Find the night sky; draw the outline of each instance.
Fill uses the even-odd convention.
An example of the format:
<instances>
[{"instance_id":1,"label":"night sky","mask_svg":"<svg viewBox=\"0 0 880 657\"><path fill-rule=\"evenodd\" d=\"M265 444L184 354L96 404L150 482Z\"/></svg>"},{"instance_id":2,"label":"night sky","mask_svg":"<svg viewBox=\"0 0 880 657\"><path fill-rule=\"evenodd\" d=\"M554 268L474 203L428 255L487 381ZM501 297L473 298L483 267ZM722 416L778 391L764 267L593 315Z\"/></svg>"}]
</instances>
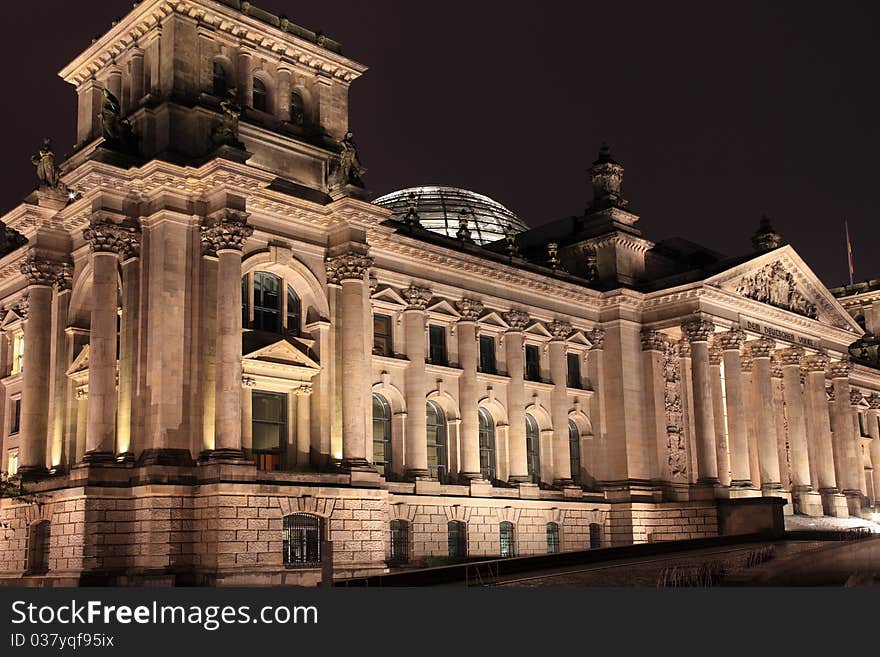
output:
<instances>
[{"instance_id":1,"label":"night sky","mask_svg":"<svg viewBox=\"0 0 880 657\"><path fill-rule=\"evenodd\" d=\"M531 225L582 212L590 197L587 172L603 139L611 144L615 158L626 167L625 193L648 239L682 236L733 256L744 252L764 212L826 283L834 287L848 279L843 224L847 218L854 241L857 279L880 276L874 253L880 234L876 181L880 172L878 117L878 3L624 2L345 0L322 1L260 0L254 4L342 42L345 54L371 67L352 87L351 124L368 172L365 182L377 194L419 184L451 184L487 194L509 207ZM30 159L45 134L55 139L57 153L68 152L75 138L76 101L74 92L55 73L131 7L130 0L45 1L4 4L5 31L0 50L6 93L0 112L6 164L0 191L4 211L16 205L36 184Z\"/></svg>"}]
</instances>

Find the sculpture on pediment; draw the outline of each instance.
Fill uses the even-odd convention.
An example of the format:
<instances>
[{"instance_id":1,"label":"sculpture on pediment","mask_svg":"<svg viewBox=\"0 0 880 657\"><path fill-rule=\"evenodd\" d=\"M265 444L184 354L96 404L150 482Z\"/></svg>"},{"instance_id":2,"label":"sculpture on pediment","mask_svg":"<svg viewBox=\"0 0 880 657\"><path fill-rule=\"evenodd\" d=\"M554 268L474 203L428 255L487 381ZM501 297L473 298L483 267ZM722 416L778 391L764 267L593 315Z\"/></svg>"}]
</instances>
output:
<instances>
[{"instance_id":1,"label":"sculpture on pediment","mask_svg":"<svg viewBox=\"0 0 880 657\"><path fill-rule=\"evenodd\" d=\"M818 319L818 311L816 305L809 301L797 290L797 286L794 276L784 268L781 262L777 262L764 267L753 275L744 277L736 289L736 293L759 302L767 304L814 319Z\"/></svg>"},{"instance_id":2,"label":"sculpture on pediment","mask_svg":"<svg viewBox=\"0 0 880 657\"><path fill-rule=\"evenodd\" d=\"M132 148L135 144L136 140L133 128L129 121L123 118L121 113L122 109L119 99L106 88L101 88L104 99L100 113L103 136L106 142L116 147L127 150Z\"/></svg>"},{"instance_id":3,"label":"sculpture on pediment","mask_svg":"<svg viewBox=\"0 0 880 657\"><path fill-rule=\"evenodd\" d=\"M40 187L45 188L59 189L63 187L60 178L60 172L55 163L55 159L50 138L44 138L42 146L36 155L31 156L31 161L36 168L36 172Z\"/></svg>"}]
</instances>

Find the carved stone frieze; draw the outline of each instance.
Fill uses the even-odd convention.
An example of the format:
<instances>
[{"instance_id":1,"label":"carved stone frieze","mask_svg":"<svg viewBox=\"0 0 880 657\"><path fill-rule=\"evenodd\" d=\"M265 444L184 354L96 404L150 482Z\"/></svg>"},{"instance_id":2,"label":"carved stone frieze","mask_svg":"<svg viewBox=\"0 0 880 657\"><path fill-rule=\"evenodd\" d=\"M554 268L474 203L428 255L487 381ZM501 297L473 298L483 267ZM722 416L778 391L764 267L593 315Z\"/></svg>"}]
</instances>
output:
<instances>
[{"instance_id":1,"label":"carved stone frieze","mask_svg":"<svg viewBox=\"0 0 880 657\"><path fill-rule=\"evenodd\" d=\"M681 380L680 370L681 364L676 345L670 341L666 341L663 348L664 400L667 430L666 445L667 467L672 478L676 480L685 480L687 476L687 465L688 461L686 442L684 437Z\"/></svg>"},{"instance_id":2,"label":"carved stone frieze","mask_svg":"<svg viewBox=\"0 0 880 657\"><path fill-rule=\"evenodd\" d=\"M604 349L604 344L606 332L603 328L596 328L586 332L586 334L592 346L591 347L592 350L600 350Z\"/></svg>"},{"instance_id":3,"label":"carved stone frieze","mask_svg":"<svg viewBox=\"0 0 880 657\"><path fill-rule=\"evenodd\" d=\"M373 263L373 259L365 254L351 252L326 259L326 265L328 278L328 282L334 284L338 284L345 280L363 280Z\"/></svg>"},{"instance_id":4,"label":"carved stone frieze","mask_svg":"<svg viewBox=\"0 0 880 657\"><path fill-rule=\"evenodd\" d=\"M867 402L872 410L880 409L880 394L875 392L870 394L866 399Z\"/></svg>"},{"instance_id":5,"label":"carved stone frieze","mask_svg":"<svg viewBox=\"0 0 880 657\"><path fill-rule=\"evenodd\" d=\"M805 316L814 319L818 319L818 311L816 305L809 301L798 291L794 275L787 271L780 261L766 266L754 274L743 278L736 289L736 293L748 298Z\"/></svg>"},{"instance_id":6,"label":"carved stone frieze","mask_svg":"<svg viewBox=\"0 0 880 657\"><path fill-rule=\"evenodd\" d=\"M684 321L681 327L684 335L688 341L692 343L699 342L707 342L713 333L715 328L713 323L699 318Z\"/></svg>"},{"instance_id":7,"label":"carved stone frieze","mask_svg":"<svg viewBox=\"0 0 880 657\"><path fill-rule=\"evenodd\" d=\"M203 252L215 256L219 251L228 250L242 251L247 240L254 232L253 227L247 224L248 213L230 210L226 210L221 218L214 223L202 226L201 231L201 237Z\"/></svg>"},{"instance_id":8,"label":"carved stone frieze","mask_svg":"<svg viewBox=\"0 0 880 657\"><path fill-rule=\"evenodd\" d=\"M643 351L653 351L664 352L666 349L670 339L664 334L657 331L647 330L642 330L640 337Z\"/></svg>"},{"instance_id":9,"label":"carved stone frieze","mask_svg":"<svg viewBox=\"0 0 880 657\"><path fill-rule=\"evenodd\" d=\"M572 332L572 325L568 322L556 320L546 325L554 340L558 341L565 340Z\"/></svg>"},{"instance_id":10,"label":"carved stone frieze","mask_svg":"<svg viewBox=\"0 0 880 657\"><path fill-rule=\"evenodd\" d=\"M432 291L427 288L412 285L401 291L401 294L407 302L409 310L413 310L424 311L427 307L432 297Z\"/></svg>"},{"instance_id":11,"label":"carved stone frieze","mask_svg":"<svg viewBox=\"0 0 880 657\"><path fill-rule=\"evenodd\" d=\"M104 220L92 221L89 227L83 230L83 237L90 245L92 253L112 253L124 259L138 255L140 251L140 231L134 226L123 225Z\"/></svg>"},{"instance_id":12,"label":"carved stone frieze","mask_svg":"<svg viewBox=\"0 0 880 657\"><path fill-rule=\"evenodd\" d=\"M509 324L511 332L522 332L530 322L530 317L526 312L517 310L512 310L504 314L504 319Z\"/></svg>"},{"instance_id":13,"label":"carved stone frieze","mask_svg":"<svg viewBox=\"0 0 880 657\"><path fill-rule=\"evenodd\" d=\"M461 321L477 321L484 311L484 307L481 301L465 298L455 303L456 308L461 315Z\"/></svg>"}]
</instances>

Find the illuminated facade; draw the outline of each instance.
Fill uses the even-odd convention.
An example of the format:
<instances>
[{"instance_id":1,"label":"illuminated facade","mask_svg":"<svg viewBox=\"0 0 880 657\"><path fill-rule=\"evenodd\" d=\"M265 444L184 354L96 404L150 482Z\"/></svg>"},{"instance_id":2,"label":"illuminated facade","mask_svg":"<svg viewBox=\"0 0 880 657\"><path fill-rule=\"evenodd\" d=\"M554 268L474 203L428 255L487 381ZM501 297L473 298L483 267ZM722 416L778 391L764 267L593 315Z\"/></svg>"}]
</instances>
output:
<instances>
[{"instance_id":1,"label":"illuminated facade","mask_svg":"<svg viewBox=\"0 0 880 657\"><path fill-rule=\"evenodd\" d=\"M234 0L145 0L60 72L78 94L78 146L57 174L47 146L35 159L41 186L6 216L0 268L3 465L31 496L1 501L0 578L6 581L284 585L315 583L330 541L337 577L376 572L435 559L542 553L717 535L717 499L782 496L790 513L841 516L868 514L879 488L880 372L848 355L863 330L790 247L764 223L746 257L726 258L683 240L649 241L622 196L623 169L604 148L590 170L594 199L587 213L533 230L492 199L450 188L418 188L367 203L348 122L347 89L366 69L342 55L338 43Z\"/></svg>"}]
</instances>

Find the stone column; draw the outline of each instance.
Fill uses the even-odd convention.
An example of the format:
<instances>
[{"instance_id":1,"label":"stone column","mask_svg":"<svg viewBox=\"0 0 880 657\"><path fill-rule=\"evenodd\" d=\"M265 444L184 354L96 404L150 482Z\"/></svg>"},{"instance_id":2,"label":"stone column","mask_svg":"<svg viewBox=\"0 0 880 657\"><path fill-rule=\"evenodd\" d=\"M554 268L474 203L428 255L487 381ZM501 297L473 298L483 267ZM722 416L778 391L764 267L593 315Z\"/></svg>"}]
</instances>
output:
<instances>
[{"instance_id":1,"label":"stone column","mask_svg":"<svg viewBox=\"0 0 880 657\"><path fill-rule=\"evenodd\" d=\"M656 447L660 478L664 481L672 481L673 477L670 465L667 444L670 423L667 418L666 399L667 380L665 362L665 354L668 347L668 339L663 333L649 330L642 330L641 337L644 367L644 378L646 409L646 428Z\"/></svg>"},{"instance_id":2,"label":"stone column","mask_svg":"<svg viewBox=\"0 0 880 657\"><path fill-rule=\"evenodd\" d=\"M310 463L311 429L310 410L312 389L312 385L303 385L295 392L297 405L296 410L297 417L296 422L296 464L298 468L307 469Z\"/></svg>"},{"instance_id":3,"label":"stone column","mask_svg":"<svg viewBox=\"0 0 880 657\"><path fill-rule=\"evenodd\" d=\"M858 489L861 493L863 498L867 496L867 484L864 463L864 455L862 447L862 441L861 428L859 419L861 406L864 400L863 396L858 390L852 389L850 395L850 404L852 424L853 429L852 456L850 463L852 470L853 482L858 483Z\"/></svg>"},{"instance_id":4,"label":"stone column","mask_svg":"<svg viewBox=\"0 0 880 657\"><path fill-rule=\"evenodd\" d=\"M848 516L846 502L839 493L835 469L835 456L830 425L829 408L825 385L825 379L828 362L824 355L817 354L804 357L801 362L801 367L806 377L805 386L807 409L810 418L809 425L813 432L807 439L813 443L813 452L816 456L815 460L817 477L812 486L818 489L822 497L824 511L827 515L838 516Z\"/></svg>"},{"instance_id":5,"label":"stone column","mask_svg":"<svg viewBox=\"0 0 880 657\"><path fill-rule=\"evenodd\" d=\"M47 455L46 444L48 425L48 402L50 386L49 376L51 357L51 322L52 288L59 269L59 264L39 258L32 252L21 266L21 272L27 281L27 311L24 324L24 352L20 417L19 471L24 478L38 476L46 472Z\"/></svg>"},{"instance_id":6,"label":"stone column","mask_svg":"<svg viewBox=\"0 0 880 657\"><path fill-rule=\"evenodd\" d=\"M237 57L237 75L239 103L245 108L252 108L253 98L253 80L252 59L253 55L250 51L240 48Z\"/></svg>"},{"instance_id":7,"label":"stone column","mask_svg":"<svg viewBox=\"0 0 880 657\"><path fill-rule=\"evenodd\" d=\"M876 509L880 498L880 395L873 393L866 399L871 409L867 412L868 425L867 430L871 438L869 454L872 466L873 497L872 502Z\"/></svg>"},{"instance_id":8,"label":"stone column","mask_svg":"<svg viewBox=\"0 0 880 657\"><path fill-rule=\"evenodd\" d=\"M64 443L64 428L68 402L66 371L70 361L67 337L65 333L69 319L69 306L71 294L72 267L66 263L60 265L54 282L55 289L52 314L50 387L48 405L49 409L47 445L48 453L48 465L55 470L69 461L69 454L65 454Z\"/></svg>"},{"instance_id":9,"label":"stone column","mask_svg":"<svg viewBox=\"0 0 880 657\"><path fill-rule=\"evenodd\" d=\"M461 416L461 459L459 477L466 479L481 479L479 444L479 394L477 382L477 368L479 357L476 322L484 310L481 302L466 298L456 304L461 316L457 326L459 346L459 358L462 374L459 383L459 401Z\"/></svg>"},{"instance_id":10,"label":"stone column","mask_svg":"<svg viewBox=\"0 0 880 657\"><path fill-rule=\"evenodd\" d=\"M426 478L430 475L427 462L426 400L427 390L425 364L426 336L426 309L431 297L431 290L413 285L402 293L408 304L403 314L406 355L409 361L405 374L405 399L407 407L406 428L406 477L410 479Z\"/></svg>"},{"instance_id":11,"label":"stone column","mask_svg":"<svg viewBox=\"0 0 880 657\"><path fill-rule=\"evenodd\" d=\"M136 458L136 453L132 433L136 366L140 300L140 288L139 243L132 239L132 249L125 254L122 266L122 312L120 326L117 425L117 437L116 454L128 458Z\"/></svg>"},{"instance_id":12,"label":"stone column","mask_svg":"<svg viewBox=\"0 0 880 657\"><path fill-rule=\"evenodd\" d=\"M252 455L253 443L253 398L252 393L253 389L256 385L256 380L252 377L245 375L242 378L242 387L241 391L242 401L242 449L248 459Z\"/></svg>"},{"instance_id":13,"label":"stone column","mask_svg":"<svg viewBox=\"0 0 880 657\"><path fill-rule=\"evenodd\" d=\"M363 336L367 329L364 310L364 295L365 279L373 260L364 253L350 252L331 258L328 263L329 276L341 285L339 321L341 360L341 375L340 379L342 420L342 466L350 471L370 472L374 471L367 458L365 417L367 412L370 393L370 360L367 355Z\"/></svg>"},{"instance_id":14,"label":"stone column","mask_svg":"<svg viewBox=\"0 0 880 657\"><path fill-rule=\"evenodd\" d=\"M283 121L291 121L290 110L291 82L291 68L287 65L279 65L277 69L278 73L277 94L276 93L277 103L277 117Z\"/></svg>"},{"instance_id":15,"label":"stone column","mask_svg":"<svg viewBox=\"0 0 880 657\"><path fill-rule=\"evenodd\" d=\"M775 353L771 357L770 371L773 394L773 416L776 433L777 458L780 470L780 483L784 491L790 491L792 483L786 424L785 402L783 392L783 369Z\"/></svg>"},{"instance_id":16,"label":"stone column","mask_svg":"<svg viewBox=\"0 0 880 657\"><path fill-rule=\"evenodd\" d=\"M791 462L792 492L797 494L811 491L810 468L806 428L804 398L801 387L800 374L800 364L804 356L804 350L800 347L793 347L779 351L778 355L783 375L783 391L788 422L789 447Z\"/></svg>"},{"instance_id":17,"label":"stone column","mask_svg":"<svg viewBox=\"0 0 880 657\"><path fill-rule=\"evenodd\" d=\"M830 364L827 373L832 382L834 398L833 403L834 420L833 424L834 432L833 440L835 460L838 465L839 478L838 482L847 498L847 503L851 514L858 513L861 506L860 482L856 470L857 461L856 456L857 437L854 435L851 402L851 390L849 377L853 367L847 358Z\"/></svg>"},{"instance_id":18,"label":"stone column","mask_svg":"<svg viewBox=\"0 0 880 657\"><path fill-rule=\"evenodd\" d=\"M714 430L714 417L709 372L709 352L708 341L715 328L711 322L695 318L682 324L682 330L691 347L694 405L694 427L696 442L698 484L718 484L718 469Z\"/></svg>"},{"instance_id":19,"label":"stone column","mask_svg":"<svg viewBox=\"0 0 880 657\"><path fill-rule=\"evenodd\" d=\"M97 463L115 461L116 453L117 395L117 357L118 279L119 259L129 253L138 238L137 228L116 224L110 221L96 220L83 233L84 239L90 243L93 269L92 306L89 336L89 373L85 462Z\"/></svg>"},{"instance_id":20,"label":"stone column","mask_svg":"<svg viewBox=\"0 0 880 657\"><path fill-rule=\"evenodd\" d=\"M215 431L214 449L209 455L212 460L226 460L243 461L241 405L242 369L241 264L245 241L253 234L253 228L247 224L247 213L225 208L213 222L202 227L202 246L205 251L218 256L217 277Z\"/></svg>"},{"instance_id":21,"label":"stone column","mask_svg":"<svg viewBox=\"0 0 880 657\"><path fill-rule=\"evenodd\" d=\"M731 473L731 486L739 488L753 488L750 466L747 421L744 400L744 387L740 349L744 339L744 333L737 328L718 335L718 339L724 365L724 370Z\"/></svg>"},{"instance_id":22,"label":"stone column","mask_svg":"<svg viewBox=\"0 0 880 657\"><path fill-rule=\"evenodd\" d=\"M526 399L524 381L524 359L523 332L530 319L527 313L511 309L504 317L510 328L504 337L507 370L509 378L508 389L508 416L509 420L508 441L509 483L519 484L529 482L526 446L526 424L525 413Z\"/></svg>"},{"instance_id":23,"label":"stone column","mask_svg":"<svg viewBox=\"0 0 880 657\"><path fill-rule=\"evenodd\" d=\"M730 486L731 482L730 467L730 457L728 443L728 433L725 418L725 406L721 364L724 355L717 343L712 343L709 350L709 369L715 433L717 463L719 483L724 486Z\"/></svg>"},{"instance_id":24,"label":"stone column","mask_svg":"<svg viewBox=\"0 0 880 657\"><path fill-rule=\"evenodd\" d=\"M144 51L135 47L131 52L130 87L131 93L130 104L130 108L137 107L139 103L145 94L144 57Z\"/></svg>"},{"instance_id":25,"label":"stone column","mask_svg":"<svg viewBox=\"0 0 880 657\"><path fill-rule=\"evenodd\" d=\"M572 484L568 419L569 405L568 401L566 340L573 330L570 322L554 321L547 325L552 337L549 346L550 375L554 386L551 395L551 418L553 426L553 479L556 486L564 486Z\"/></svg>"},{"instance_id":26,"label":"stone column","mask_svg":"<svg viewBox=\"0 0 880 657\"><path fill-rule=\"evenodd\" d=\"M744 350L741 357L741 366L743 377L743 387L746 428L749 450L749 466L753 485L760 490L761 484L761 472L758 454L758 442L756 400L754 367L754 363L748 350Z\"/></svg>"},{"instance_id":27,"label":"stone column","mask_svg":"<svg viewBox=\"0 0 880 657\"><path fill-rule=\"evenodd\" d=\"M748 343L751 357L753 361L753 383L755 399L754 412L756 412L758 452L762 491L777 491L782 489L773 400L773 387L771 377L771 356L776 344L770 338L763 337Z\"/></svg>"}]
</instances>

